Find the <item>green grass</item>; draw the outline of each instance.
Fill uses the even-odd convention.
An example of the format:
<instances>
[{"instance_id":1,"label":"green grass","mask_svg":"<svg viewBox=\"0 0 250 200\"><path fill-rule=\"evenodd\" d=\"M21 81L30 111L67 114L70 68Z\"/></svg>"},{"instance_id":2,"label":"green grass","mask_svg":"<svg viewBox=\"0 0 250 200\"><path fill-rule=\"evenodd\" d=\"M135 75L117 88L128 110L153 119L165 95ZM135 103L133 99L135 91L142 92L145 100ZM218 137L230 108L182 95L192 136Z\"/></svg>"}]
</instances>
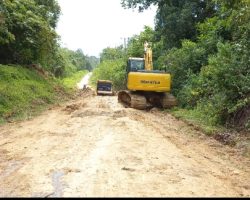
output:
<instances>
[{"instance_id":1,"label":"green grass","mask_svg":"<svg viewBox=\"0 0 250 200\"><path fill-rule=\"evenodd\" d=\"M89 72L87 71L80 71L74 74L70 77L59 80L52 77L44 77L40 75L37 71L20 66L14 66L0 65L0 125L8 121L14 121L22 119L26 119L38 114L48 106L57 102L61 102L63 98L66 100L74 91L78 82Z\"/></svg>"},{"instance_id":2,"label":"green grass","mask_svg":"<svg viewBox=\"0 0 250 200\"><path fill-rule=\"evenodd\" d=\"M171 110L171 114L177 118L183 120L200 128L204 133L208 135L212 135L219 132L223 130L224 128L218 125L214 125L210 123L209 119L201 112L197 110L191 110L176 108Z\"/></svg>"},{"instance_id":3,"label":"green grass","mask_svg":"<svg viewBox=\"0 0 250 200\"><path fill-rule=\"evenodd\" d=\"M66 87L68 89L76 89L77 83L79 83L82 79L88 72L87 70L82 70L84 71L79 71L73 74L72 76L64 78L65 79L61 79L61 81L65 88Z\"/></svg>"},{"instance_id":4,"label":"green grass","mask_svg":"<svg viewBox=\"0 0 250 200\"><path fill-rule=\"evenodd\" d=\"M12 66L0 65L0 123L3 123L9 120L17 120L29 117L39 112L49 105L55 103L65 95L66 93L63 87L61 87L59 81L53 78L45 78L40 75L34 70L19 66Z\"/></svg>"}]
</instances>

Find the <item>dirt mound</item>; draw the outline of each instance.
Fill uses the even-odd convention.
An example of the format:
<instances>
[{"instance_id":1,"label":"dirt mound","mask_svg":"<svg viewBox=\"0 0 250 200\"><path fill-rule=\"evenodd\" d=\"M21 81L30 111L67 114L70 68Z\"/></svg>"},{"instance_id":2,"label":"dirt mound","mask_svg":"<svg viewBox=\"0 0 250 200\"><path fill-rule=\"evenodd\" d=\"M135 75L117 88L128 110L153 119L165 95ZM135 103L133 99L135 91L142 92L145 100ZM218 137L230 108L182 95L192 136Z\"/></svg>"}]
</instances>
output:
<instances>
[{"instance_id":1,"label":"dirt mound","mask_svg":"<svg viewBox=\"0 0 250 200\"><path fill-rule=\"evenodd\" d=\"M75 111L80 109L80 108L85 106L85 103L78 103L74 104L68 105L62 110L65 111L69 114L73 113Z\"/></svg>"},{"instance_id":2,"label":"dirt mound","mask_svg":"<svg viewBox=\"0 0 250 200\"><path fill-rule=\"evenodd\" d=\"M127 114L126 110L118 110L114 112L113 117L114 119L119 118L126 117L127 115Z\"/></svg>"},{"instance_id":3,"label":"dirt mound","mask_svg":"<svg viewBox=\"0 0 250 200\"><path fill-rule=\"evenodd\" d=\"M235 135L231 133L226 132L224 133L217 133L214 137L216 140L224 144L225 145L235 146L236 144L236 142Z\"/></svg>"},{"instance_id":4,"label":"dirt mound","mask_svg":"<svg viewBox=\"0 0 250 200\"><path fill-rule=\"evenodd\" d=\"M95 96L96 95L94 90L92 88L88 87L84 88L82 90L78 90L77 95L79 97L86 97L84 98L91 96Z\"/></svg>"}]
</instances>

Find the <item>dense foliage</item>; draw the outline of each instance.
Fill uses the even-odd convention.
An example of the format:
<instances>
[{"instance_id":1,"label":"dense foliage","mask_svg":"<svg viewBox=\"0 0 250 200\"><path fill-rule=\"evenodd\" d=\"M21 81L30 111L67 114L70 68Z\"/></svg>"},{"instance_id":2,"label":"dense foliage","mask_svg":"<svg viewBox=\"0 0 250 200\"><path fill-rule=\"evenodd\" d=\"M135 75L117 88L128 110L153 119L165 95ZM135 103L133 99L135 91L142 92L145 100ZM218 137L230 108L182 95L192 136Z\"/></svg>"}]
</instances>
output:
<instances>
[{"instance_id":1,"label":"dense foliage","mask_svg":"<svg viewBox=\"0 0 250 200\"><path fill-rule=\"evenodd\" d=\"M104 49L101 54L100 60L101 62L93 72L93 74L91 78L92 85L96 85L98 79L99 80L110 80L114 83L113 84L115 90L119 90L126 89L126 69L127 61L129 57L143 57L144 55L144 50L143 46L145 41L150 41L152 40L154 31L149 27L145 26L143 31L138 35L135 35L129 39L129 43L124 46L120 46L115 48L111 48L109 47Z\"/></svg>"},{"instance_id":2,"label":"dense foliage","mask_svg":"<svg viewBox=\"0 0 250 200\"><path fill-rule=\"evenodd\" d=\"M61 11L57 0L1 0L0 3L0 123L10 119L25 115L30 115L40 108L54 102L59 98L61 102L65 96L70 93L68 88L72 88L88 71L91 71L98 65L99 61L96 57L84 55L81 49L74 51L65 48L61 48L59 44L60 39L55 30ZM60 78L61 81L53 77Z\"/></svg>"},{"instance_id":3,"label":"dense foliage","mask_svg":"<svg viewBox=\"0 0 250 200\"><path fill-rule=\"evenodd\" d=\"M101 59L100 57L101 62L98 66L93 72L91 79L91 84L96 86L97 80L109 80L113 82L114 90L126 89L126 62L125 58L126 58L125 50L121 46L116 48L111 48L109 47L103 50L101 54Z\"/></svg>"},{"instance_id":4,"label":"dense foliage","mask_svg":"<svg viewBox=\"0 0 250 200\"><path fill-rule=\"evenodd\" d=\"M90 58L83 54L82 50L72 51L66 49L62 49L59 44L59 37L56 32L55 29L61 13L59 4L58 4L57 0L2 0L0 3L0 64L16 64L23 65L38 64L46 70L51 72L57 76L61 76L70 75L76 71L85 69L90 71L97 65L97 59Z\"/></svg>"},{"instance_id":5,"label":"dense foliage","mask_svg":"<svg viewBox=\"0 0 250 200\"><path fill-rule=\"evenodd\" d=\"M6 63L30 64L34 61L43 65L54 64L53 61L57 47L57 35L55 31L56 24L58 20L60 12L60 8L56 0L51 0L43 1L39 0L4 0L0 2L1 23L0 38L1 47L0 45L0 63Z\"/></svg>"},{"instance_id":6,"label":"dense foliage","mask_svg":"<svg viewBox=\"0 0 250 200\"><path fill-rule=\"evenodd\" d=\"M177 96L181 106L185 108L198 111L208 118L208 122L212 124L228 124L250 129L250 39L250 1L246 0L159 0L122 0L122 5L126 8L138 8L140 12L148 8L152 5L156 5L158 8L156 16L155 30L152 39L154 50L155 63L160 66L166 66L167 70L171 72L173 77L173 93Z\"/></svg>"}]
</instances>

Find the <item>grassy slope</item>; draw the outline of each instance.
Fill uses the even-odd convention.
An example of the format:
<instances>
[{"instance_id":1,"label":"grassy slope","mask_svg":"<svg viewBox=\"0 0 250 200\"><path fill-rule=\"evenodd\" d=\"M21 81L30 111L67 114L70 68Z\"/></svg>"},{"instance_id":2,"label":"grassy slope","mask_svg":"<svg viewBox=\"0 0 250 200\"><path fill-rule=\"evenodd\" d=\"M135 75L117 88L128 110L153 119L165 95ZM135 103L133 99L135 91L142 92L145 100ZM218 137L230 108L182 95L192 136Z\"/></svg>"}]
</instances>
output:
<instances>
[{"instance_id":1,"label":"grassy slope","mask_svg":"<svg viewBox=\"0 0 250 200\"><path fill-rule=\"evenodd\" d=\"M40 75L37 71L29 69L19 66L10 66L0 65L0 124L9 121L21 119L26 119L38 113L43 110L49 105L55 103L64 99L66 100L70 93L70 89L72 85L77 83L82 77L75 77L64 87L61 82L56 79L52 78L46 78Z\"/></svg>"},{"instance_id":2,"label":"grassy slope","mask_svg":"<svg viewBox=\"0 0 250 200\"><path fill-rule=\"evenodd\" d=\"M191 124L202 130L202 131L208 135L213 135L224 130L225 128L222 127L222 126L211 124L208 118L202 114L202 113L195 110L189 110L178 108L176 108L171 110L171 114L177 118L187 122L189 124Z\"/></svg>"},{"instance_id":3,"label":"grassy slope","mask_svg":"<svg viewBox=\"0 0 250 200\"><path fill-rule=\"evenodd\" d=\"M63 79L61 81L65 88L66 87L68 89L75 89L78 82L80 82L83 77L89 72L85 70L82 71L79 71L71 76Z\"/></svg>"}]
</instances>

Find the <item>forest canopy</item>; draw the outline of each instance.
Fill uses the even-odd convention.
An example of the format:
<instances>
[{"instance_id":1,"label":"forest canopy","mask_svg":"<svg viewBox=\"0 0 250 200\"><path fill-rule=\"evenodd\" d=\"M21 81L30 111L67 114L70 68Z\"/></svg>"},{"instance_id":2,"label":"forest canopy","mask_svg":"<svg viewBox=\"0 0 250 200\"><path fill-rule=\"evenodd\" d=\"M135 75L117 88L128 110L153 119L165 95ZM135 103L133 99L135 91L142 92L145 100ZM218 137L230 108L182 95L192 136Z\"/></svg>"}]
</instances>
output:
<instances>
[{"instance_id":1,"label":"forest canopy","mask_svg":"<svg viewBox=\"0 0 250 200\"><path fill-rule=\"evenodd\" d=\"M56 32L55 28L56 28L61 12L60 6L56 0L2 0L0 3L0 64L17 64L22 65L39 64L45 69L57 76L64 76L82 69L92 70L98 62L98 58L88 57L80 49L74 52L70 50L60 47L60 38Z\"/></svg>"}]
</instances>

